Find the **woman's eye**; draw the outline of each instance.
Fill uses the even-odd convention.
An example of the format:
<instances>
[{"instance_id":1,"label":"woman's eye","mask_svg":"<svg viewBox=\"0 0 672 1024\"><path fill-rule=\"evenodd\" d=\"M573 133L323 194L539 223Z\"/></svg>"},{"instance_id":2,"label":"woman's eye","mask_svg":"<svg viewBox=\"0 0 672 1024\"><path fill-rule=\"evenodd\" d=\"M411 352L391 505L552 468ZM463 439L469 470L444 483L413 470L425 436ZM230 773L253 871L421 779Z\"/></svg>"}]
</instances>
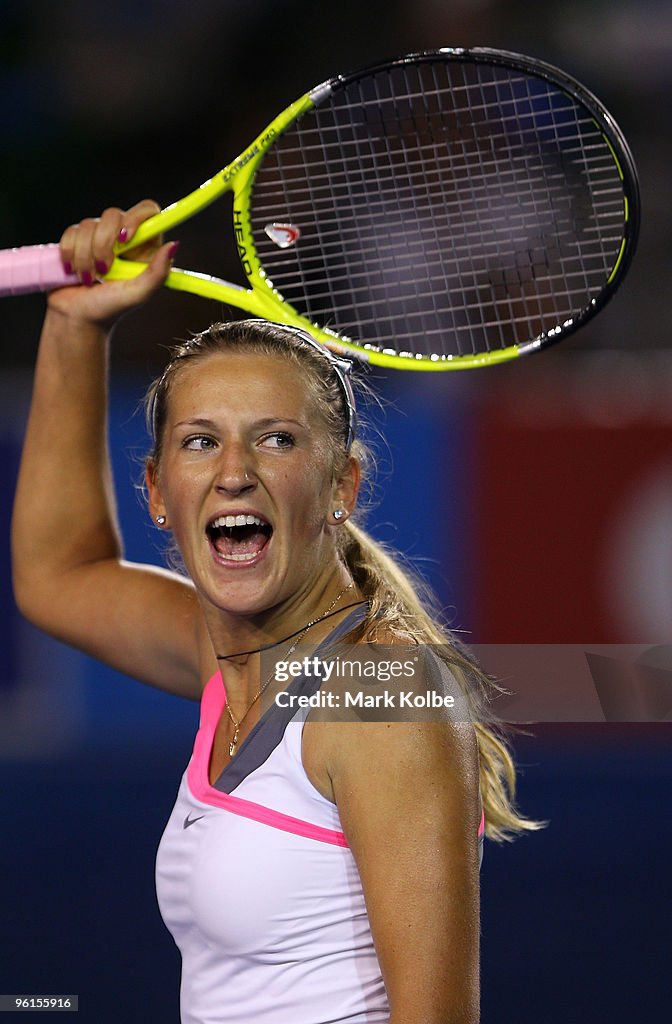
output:
<instances>
[{"instance_id":1,"label":"woman's eye","mask_svg":"<svg viewBox=\"0 0 672 1024\"><path fill-rule=\"evenodd\" d=\"M276 448L289 448L293 446L295 442L293 435L287 432L280 431L267 435L263 440L263 444L266 446Z\"/></svg>"},{"instance_id":2,"label":"woman's eye","mask_svg":"<svg viewBox=\"0 0 672 1024\"><path fill-rule=\"evenodd\" d=\"M206 435L196 435L185 438L181 446L186 449L198 451L209 450L215 447L215 443L214 439Z\"/></svg>"}]
</instances>

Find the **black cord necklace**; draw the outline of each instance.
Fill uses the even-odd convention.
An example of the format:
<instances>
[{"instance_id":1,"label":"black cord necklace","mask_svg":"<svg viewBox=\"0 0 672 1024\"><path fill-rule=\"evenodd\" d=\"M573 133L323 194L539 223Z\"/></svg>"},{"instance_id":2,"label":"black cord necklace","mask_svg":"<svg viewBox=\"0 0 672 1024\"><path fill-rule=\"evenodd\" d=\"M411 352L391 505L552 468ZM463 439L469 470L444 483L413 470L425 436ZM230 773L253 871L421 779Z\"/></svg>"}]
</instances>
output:
<instances>
[{"instance_id":1,"label":"black cord necklace","mask_svg":"<svg viewBox=\"0 0 672 1024\"><path fill-rule=\"evenodd\" d=\"M225 656L215 655L216 660L229 660L233 658L242 657L271 650L276 646L283 644L297 636L306 630L307 626L302 626L301 628L279 640L262 646L258 648L226 655ZM368 603L366 599L360 601L354 602L332 612L326 614L309 624L313 625L320 621L325 621L334 616L352 608Z\"/></svg>"}]
</instances>

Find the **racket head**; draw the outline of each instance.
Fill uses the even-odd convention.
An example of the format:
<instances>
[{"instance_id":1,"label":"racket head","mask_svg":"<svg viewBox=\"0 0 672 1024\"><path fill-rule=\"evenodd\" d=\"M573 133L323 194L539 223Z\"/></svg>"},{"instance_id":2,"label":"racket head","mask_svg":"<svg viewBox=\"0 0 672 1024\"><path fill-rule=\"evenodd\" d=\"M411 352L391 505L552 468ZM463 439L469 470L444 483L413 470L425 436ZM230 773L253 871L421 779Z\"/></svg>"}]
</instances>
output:
<instances>
[{"instance_id":1,"label":"racket head","mask_svg":"<svg viewBox=\"0 0 672 1024\"><path fill-rule=\"evenodd\" d=\"M241 259L255 291L274 317L308 329L329 346L380 365L419 370L461 369L502 362L559 342L596 314L613 295L631 264L639 228L639 193L635 163L621 131L600 102L575 79L547 63L505 51L477 48L428 50L329 81L311 92L312 107L285 126L234 187L234 223Z\"/></svg>"}]
</instances>

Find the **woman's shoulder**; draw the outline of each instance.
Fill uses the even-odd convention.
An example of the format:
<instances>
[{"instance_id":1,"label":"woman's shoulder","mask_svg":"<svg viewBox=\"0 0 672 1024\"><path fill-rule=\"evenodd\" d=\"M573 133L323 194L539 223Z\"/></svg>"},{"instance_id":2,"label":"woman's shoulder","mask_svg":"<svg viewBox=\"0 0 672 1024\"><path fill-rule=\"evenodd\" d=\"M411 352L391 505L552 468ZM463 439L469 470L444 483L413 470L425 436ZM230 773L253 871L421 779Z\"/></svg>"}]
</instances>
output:
<instances>
[{"instance_id":1,"label":"woman's shoulder","mask_svg":"<svg viewBox=\"0 0 672 1024\"><path fill-rule=\"evenodd\" d=\"M322 705L312 712L308 721L313 765L317 756L329 775L339 771L341 765L357 763L365 769L378 770L385 762L395 773L412 764L421 765L423 772L443 771L447 763L462 758L473 761L476 745L467 696L461 682L451 668L449 653L430 645L421 644L407 632L385 624L371 629L356 643L344 642L329 652L329 679L322 687Z\"/></svg>"}]
</instances>

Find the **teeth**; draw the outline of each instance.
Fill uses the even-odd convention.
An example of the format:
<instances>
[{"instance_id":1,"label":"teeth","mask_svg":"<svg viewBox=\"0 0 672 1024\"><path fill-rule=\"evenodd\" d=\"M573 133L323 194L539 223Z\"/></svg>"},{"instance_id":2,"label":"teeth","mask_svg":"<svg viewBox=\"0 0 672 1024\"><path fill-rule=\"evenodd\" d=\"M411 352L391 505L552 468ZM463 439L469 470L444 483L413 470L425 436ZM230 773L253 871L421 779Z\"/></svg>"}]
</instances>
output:
<instances>
[{"instance_id":1,"label":"teeth","mask_svg":"<svg viewBox=\"0 0 672 1024\"><path fill-rule=\"evenodd\" d=\"M229 560L244 561L251 560L255 557L256 553L248 553L246 554L242 553L240 554L230 554L226 555L226 559Z\"/></svg>"},{"instance_id":2,"label":"teeth","mask_svg":"<svg viewBox=\"0 0 672 1024\"><path fill-rule=\"evenodd\" d=\"M228 515L217 518L212 524L212 528L231 528L235 526L255 525L260 526L266 525L261 519L251 514L240 514L236 515Z\"/></svg>"}]
</instances>

